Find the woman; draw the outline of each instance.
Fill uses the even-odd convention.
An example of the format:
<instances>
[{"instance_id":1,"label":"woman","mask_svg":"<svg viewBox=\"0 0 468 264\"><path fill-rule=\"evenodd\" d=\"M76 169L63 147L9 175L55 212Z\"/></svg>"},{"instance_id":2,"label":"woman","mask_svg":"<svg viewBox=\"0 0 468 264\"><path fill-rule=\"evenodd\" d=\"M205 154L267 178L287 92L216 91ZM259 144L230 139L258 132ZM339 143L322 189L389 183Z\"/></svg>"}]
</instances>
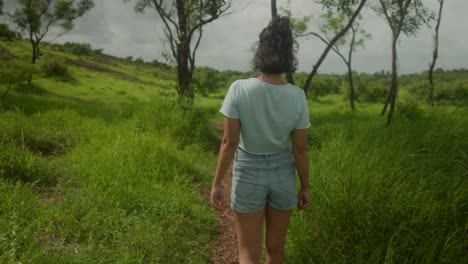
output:
<instances>
[{"instance_id":1,"label":"woman","mask_svg":"<svg viewBox=\"0 0 468 264\"><path fill-rule=\"evenodd\" d=\"M225 116L223 137L215 176L212 187L211 203L218 208L222 207L224 192L222 182L230 163L234 160L230 208L234 210L239 248L239 264L257 263L261 257L263 221L265 222L266 263L284 263L284 247L288 224L294 207L300 210L307 208L310 202L309 191L307 145L307 130L310 126L307 102L303 90L285 82L280 78L282 73L295 71L297 66L296 51L289 20L284 17L275 17L261 33L253 63L254 68L261 72L259 77L236 81L231 85L220 110ZM297 169L301 186L299 193L296 192L296 184L295 169Z\"/></svg>"}]
</instances>

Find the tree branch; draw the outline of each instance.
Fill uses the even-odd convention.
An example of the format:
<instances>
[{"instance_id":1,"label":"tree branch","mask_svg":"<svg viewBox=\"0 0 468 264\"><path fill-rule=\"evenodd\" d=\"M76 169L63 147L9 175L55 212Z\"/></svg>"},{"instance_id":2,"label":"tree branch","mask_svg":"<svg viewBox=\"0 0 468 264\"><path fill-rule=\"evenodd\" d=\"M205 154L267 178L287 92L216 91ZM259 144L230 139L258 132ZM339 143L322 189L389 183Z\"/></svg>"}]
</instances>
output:
<instances>
[{"instance_id":1,"label":"tree branch","mask_svg":"<svg viewBox=\"0 0 468 264\"><path fill-rule=\"evenodd\" d=\"M224 7L226 8L222 9L220 7L220 11L217 14L213 15L209 18L205 20L204 20L201 18L199 23L194 26L190 31L188 35L188 39L191 39L195 31L199 28L217 19L223 15L231 6L231 2L230 2Z\"/></svg>"},{"instance_id":2,"label":"tree branch","mask_svg":"<svg viewBox=\"0 0 468 264\"><path fill-rule=\"evenodd\" d=\"M202 36L203 32L202 27L200 27L199 30L199 35L196 43L192 51L192 52L189 57L190 63L190 71L192 74L195 68L195 58L196 52L198 48L201 41Z\"/></svg>"},{"instance_id":3,"label":"tree branch","mask_svg":"<svg viewBox=\"0 0 468 264\"><path fill-rule=\"evenodd\" d=\"M332 47L337 41L345 35L354 22L356 18L357 18L365 4L366 4L367 0L361 0L360 4L354 12L347 24L330 42L329 44L322 54L318 61L314 66L312 71L309 75L304 86L304 90L306 94L308 92L307 91L310 85L312 79L315 75L317 73L318 69Z\"/></svg>"},{"instance_id":4,"label":"tree branch","mask_svg":"<svg viewBox=\"0 0 468 264\"><path fill-rule=\"evenodd\" d=\"M157 0L153 0L153 3L163 22L166 28L166 32L165 33L169 40L172 53L175 59L177 59L177 53L175 47L176 42L174 38L172 30L173 30L169 24L170 23L175 23L173 22L174 21L170 22L172 20L168 20L169 15L164 11L161 5L159 5L163 2L161 0L158 4ZM178 32L177 27L176 25L175 27L177 32Z\"/></svg>"}]
</instances>

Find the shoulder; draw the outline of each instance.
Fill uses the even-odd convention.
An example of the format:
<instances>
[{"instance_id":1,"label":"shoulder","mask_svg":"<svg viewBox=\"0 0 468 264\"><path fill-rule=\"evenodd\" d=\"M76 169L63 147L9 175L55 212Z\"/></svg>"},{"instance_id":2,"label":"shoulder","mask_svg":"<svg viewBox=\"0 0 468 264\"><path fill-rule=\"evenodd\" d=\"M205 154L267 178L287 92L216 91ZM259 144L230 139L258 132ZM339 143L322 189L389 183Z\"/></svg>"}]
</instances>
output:
<instances>
[{"instance_id":1,"label":"shoulder","mask_svg":"<svg viewBox=\"0 0 468 264\"><path fill-rule=\"evenodd\" d=\"M290 87L293 92L293 93L297 98L301 98L305 97L305 93L303 89L295 85L289 84Z\"/></svg>"},{"instance_id":2,"label":"shoulder","mask_svg":"<svg viewBox=\"0 0 468 264\"><path fill-rule=\"evenodd\" d=\"M231 87L242 87L247 85L252 84L252 79L254 78L250 78L246 79L240 79L236 80L231 83Z\"/></svg>"},{"instance_id":3,"label":"shoulder","mask_svg":"<svg viewBox=\"0 0 468 264\"><path fill-rule=\"evenodd\" d=\"M232 90L233 93L239 93L242 91L249 90L249 88L254 87L256 84L253 79L254 78L251 78L247 79L239 79L232 82L229 89Z\"/></svg>"}]
</instances>

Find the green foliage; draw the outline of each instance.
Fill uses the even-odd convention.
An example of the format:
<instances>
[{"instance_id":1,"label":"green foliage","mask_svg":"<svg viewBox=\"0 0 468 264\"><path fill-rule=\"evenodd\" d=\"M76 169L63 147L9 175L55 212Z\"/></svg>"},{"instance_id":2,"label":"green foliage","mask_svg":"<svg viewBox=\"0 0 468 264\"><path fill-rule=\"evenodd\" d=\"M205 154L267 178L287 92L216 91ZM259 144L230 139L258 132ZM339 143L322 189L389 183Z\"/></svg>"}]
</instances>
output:
<instances>
[{"instance_id":1,"label":"green foliage","mask_svg":"<svg viewBox=\"0 0 468 264\"><path fill-rule=\"evenodd\" d=\"M424 112L419 102L414 99L407 99L400 102L397 106L398 111L397 113L401 116L405 117L410 120L419 120L423 118Z\"/></svg>"},{"instance_id":2,"label":"green foliage","mask_svg":"<svg viewBox=\"0 0 468 264\"><path fill-rule=\"evenodd\" d=\"M220 77L220 72L216 70L209 67L199 67L195 69L193 77L193 85L195 85L195 90L199 92L203 96L207 96L211 93L216 92L224 83Z\"/></svg>"},{"instance_id":3,"label":"green foliage","mask_svg":"<svg viewBox=\"0 0 468 264\"><path fill-rule=\"evenodd\" d=\"M172 98L168 98L166 99L155 99L152 103L152 107L145 110L137 114L138 126L144 131L154 129L172 136L176 138L180 147L192 144L197 142L207 149L213 149L213 144L217 142L217 138L210 123L205 121L207 118L207 114L202 110L193 106L183 106L176 102L176 100Z\"/></svg>"},{"instance_id":4,"label":"green foliage","mask_svg":"<svg viewBox=\"0 0 468 264\"><path fill-rule=\"evenodd\" d=\"M141 65L145 63L145 61L143 60L144 59L140 57L136 59L135 58L134 63Z\"/></svg>"},{"instance_id":5,"label":"green foliage","mask_svg":"<svg viewBox=\"0 0 468 264\"><path fill-rule=\"evenodd\" d=\"M6 100L11 88L21 83L29 80L35 74L39 72L38 68L34 65L17 60L10 60L6 62L1 64L0 65L0 85L4 85L6 88L2 95L2 106L5 107Z\"/></svg>"},{"instance_id":6,"label":"green foliage","mask_svg":"<svg viewBox=\"0 0 468 264\"><path fill-rule=\"evenodd\" d=\"M11 60L4 63L0 64L0 84L13 85L23 82L28 80L31 75L38 73L38 68L35 66L25 62L18 60Z\"/></svg>"},{"instance_id":7,"label":"green foliage","mask_svg":"<svg viewBox=\"0 0 468 264\"><path fill-rule=\"evenodd\" d=\"M74 20L82 16L95 6L93 0L60 0L56 1L52 0L19 0L19 5L12 14L9 14L11 20L19 29L21 33L26 35L30 40L32 48L32 62L35 63L40 54L40 46L41 42L48 33L50 29L56 26L60 26L64 30L71 30L74 26Z\"/></svg>"},{"instance_id":8,"label":"green foliage","mask_svg":"<svg viewBox=\"0 0 468 264\"><path fill-rule=\"evenodd\" d=\"M360 74L354 73L355 88L355 97L358 101L365 102L384 102L386 98L388 91L389 80L387 75L381 75L377 74L371 75L363 73Z\"/></svg>"},{"instance_id":9,"label":"green foliage","mask_svg":"<svg viewBox=\"0 0 468 264\"><path fill-rule=\"evenodd\" d=\"M191 84L193 75L195 68L196 53L203 35L203 27L225 15L231 7L232 0L207 0L185 1L176 1L171 4L164 3L163 1L135 0L135 11L142 13L149 8L154 8L163 22L162 24L166 33L168 50L162 52L166 60L176 62L178 66L178 84L176 88L179 95L182 101L193 102L195 92ZM132 0L124 0L128 2Z\"/></svg>"},{"instance_id":10,"label":"green foliage","mask_svg":"<svg viewBox=\"0 0 468 264\"><path fill-rule=\"evenodd\" d=\"M77 56L90 56L94 54L95 54L90 44L86 43L79 43L71 42L67 42L63 44L63 50Z\"/></svg>"},{"instance_id":11,"label":"green foliage","mask_svg":"<svg viewBox=\"0 0 468 264\"><path fill-rule=\"evenodd\" d=\"M465 247L466 203L468 196L466 185L468 173L468 139L465 135L468 129L466 118L466 109L456 113L444 108L437 108L432 111L413 104L405 105L405 115L395 119L392 127L388 128L374 116L376 112L343 113L335 107L325 110L326 105L315 104L311 109L315 127L311 132L314 141L309 153L311 168L311 196L314 202L308 210L294 215L291 221L286 249L288 263L432 263L437 262L462 263L466 261Z\"/></svg>"},{"instance_id":12,"label":"green foliage","mask_svg":"<svg viewBox=\"0 0 468 264\"><path fill-rule=\"evenodd\" d=\"M216 214L202 198L196 188L209 183L214 158L193 138L182 140L186 136L190 137L205 132L192 130L203 129L209 123L201 112L188 113L195 109L180 109L179 105L173 105L171 120L153 127L153 121L162 121L151 116L156 101L135 110L135 115L129 119L120 119L110 123L69 110L44 111L28 116L19 113L5 112L0 114L0 136L3 140L0 146L0 231L0 262L16 262L34 259L34 263L60 263L97 261L126 262L182 263L189 259L193 263L207 263L209 259L209 250L216 233ZM186 118L202 124L198 127L192 124L191 131L174 135ZM51 143L56 147L63 146L63 150L50 155L39 148ZM171 104L169 102L158 109L165 115Z\"/></svg>"},{"instance_id":13,"label":"green foliage","mask_svg":"<svg viewBox=\"0 0 468 264\"><path fill-rule=\"evenodd\" d=\"M468 71L463 69L447 71L439 70L434 71L434 83L435 87L434 92L434 101L447 104L465 105L468 101ZM417 74L409 76L403 76L401 82L403 87L401 88L407 90L417 101L426 101L428 90L428 85L426 77L427 73L422 74Z\"/></svg>"},{"instance_id":14,"label":"green foliage","mask_svg":"<svg viewBox=\"0 0 468 264\"><path fill-rule=\"evenodd\" d=\"M296 37L302 35L307 31L309 27L308 25L310 21L312 18L312 16L296 17L295 18L292 14L291 7L291 2L292 1L288 0L287 5L279 8L279 13L280 15L288 17L290 21L293 32L293 33Z\"/></svg>"},{"instance_id":15,"label":"green foliage","mask_svg":"<svg viewBox=\"0 0 468 264\"><path fill-rule=\"evenodd\" d=\"M71 79L71 75L65 62L65 59L51 56L47 58L46 58L42 61L40 66L43 73L48 77L56 77L64 81L66 81Z\"/></svg>"},{"instance_id":16,"label":"green foliage","mask_svg":"<svg viewBox=\"0 0 468 264\"><path fill-rule=\"evenodd\" d=\"M94 4L92 0L62 0L58 1L46 0L20 0L19 3L21 7L16 9L11 16L14 23L22 30L35 33L43 37L52 26L59 25L66 30L69 30L73 28L73 20L82 16L88 11L93 8Z\"/></svg>"},{"instance_id":17,"label":"green foliage","mask_svg":"<svg viewBox=\"0 0 468 264\"><path fill-rule=\"evenodd\" d=\"M24 147L0 142L0 178L2 178L11 181L19 181L41 185L49 185L55 183L56 177L46 161L37 155L29 151Z\"/></svg>"},{"instance_id":18,"label":"green foliage","mask_svg":"<svg viewBox=\"0 0 468 264\"><path fill-rule=\"evenodd\" d=\"M342 79L340 76L329 75L323 74L316 77L312 83L310 92L313 97L318 97L327 95L332 94L336 94L340 93L341 89ZM303 87L305 82L307 78L307 74L303 73L299 73L295 75L295 82L299 87Z\"/></svg>"},{"instance_id":19,"label":"green foliage","mask_svg":"<svg viewBox=\"0 0 468 264\"><path fill-rule=\"evenodd\" d=\"M384 18L386 22L390 27L396 36L399 36L401 32L408 36L415 36L422 26L427 24L434 19L434 13L429 10L422 0L381 0L375 3L370 7Z\"/></svg>"},{"instance_id":20,"label":"green foliage","mask_svg":"<svg viewBox=\"0 0 468 264\"><path fill-rule=\"evenodd\" d=\"M6 24L0 24L0 38L5 38L6 40L11 41L20 37L20 34L10 29L8 25Z\"/></svg>"}]
</instances>

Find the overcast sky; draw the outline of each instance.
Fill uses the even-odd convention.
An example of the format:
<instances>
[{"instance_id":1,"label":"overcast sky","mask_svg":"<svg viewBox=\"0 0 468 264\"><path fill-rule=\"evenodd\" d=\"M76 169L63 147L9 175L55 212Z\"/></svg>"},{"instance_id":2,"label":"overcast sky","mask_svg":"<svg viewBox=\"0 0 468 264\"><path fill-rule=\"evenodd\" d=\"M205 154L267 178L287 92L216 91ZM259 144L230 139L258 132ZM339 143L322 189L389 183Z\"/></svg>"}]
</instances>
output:
<instances>
[{"instance_id":1,"label":"overcast sky","mask_svg":"<svg viewBox=\"0 0 468 264\"><path fill-rule=\"evenodd\" d=\"M96 5L93 10L77 21L75 29L55 41L58 42L74 41L91 43L94 48L103 48L106 53L123 57L130 56L143 58L149 61L154 59L163 60L162 53L164 51L162 27L155 11L150 9L144 14L135 14L133 7L134 2L126 3L121 0L95 0ZM266 26L270 18L270 0L234 0L233 10L239 11L213 22L206 27L197 56L197 65L209 66L222 70L228 69L245 71L249 69L252 55L252 48L262 28ZM440 34L440 57L437 66L448 69L461 68L468 68L468 0L446 0ZM367 41L365 48L357 50L354 61L354 68L360 72L373 72L390 69L390 30L381 18L367 8L363 14L362 27L372 35L372 39ZM402 37L398 46L400 71L404 73L419 72L427 69L431 59L432 45L432 30L424 27L415 38ZM324 45L315 38L299 39L299 70L309 72L324 49ZM293 0L292 9L295 16L314 15L309 27L315 31L320 21L320 7L311 0ZM343 62L331 52L321 67L320 72L327 73L344 73L345 69ZM424 0L434 11L437 7L437 0ZM6 0L6 10L10 9L16 0ZM277 0L279 6L286 4L287 0Z\"/></svg>"}]
</instances>

